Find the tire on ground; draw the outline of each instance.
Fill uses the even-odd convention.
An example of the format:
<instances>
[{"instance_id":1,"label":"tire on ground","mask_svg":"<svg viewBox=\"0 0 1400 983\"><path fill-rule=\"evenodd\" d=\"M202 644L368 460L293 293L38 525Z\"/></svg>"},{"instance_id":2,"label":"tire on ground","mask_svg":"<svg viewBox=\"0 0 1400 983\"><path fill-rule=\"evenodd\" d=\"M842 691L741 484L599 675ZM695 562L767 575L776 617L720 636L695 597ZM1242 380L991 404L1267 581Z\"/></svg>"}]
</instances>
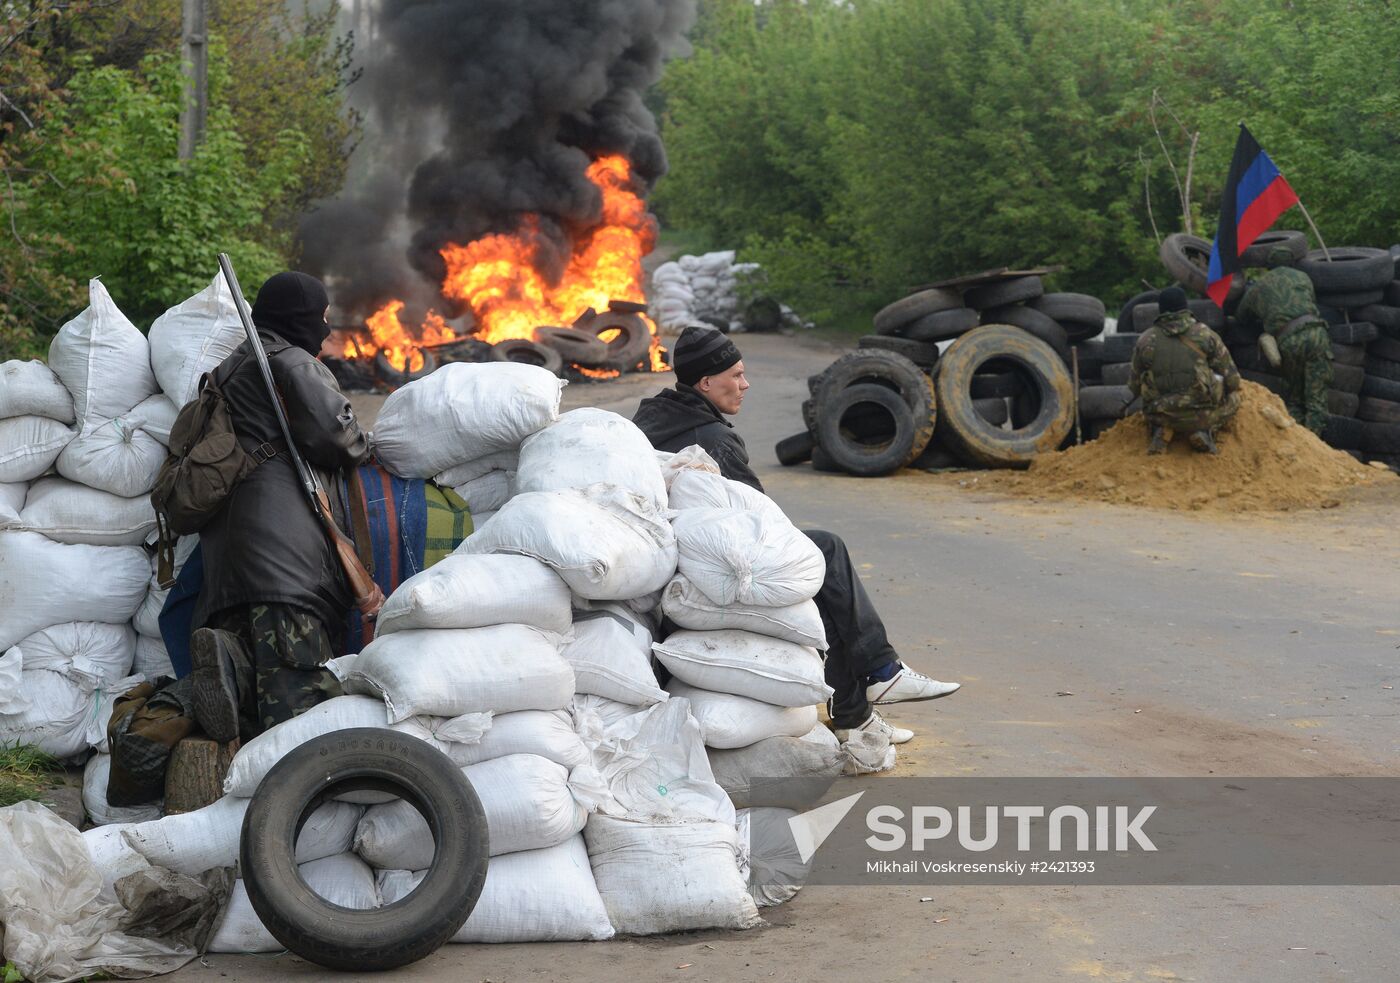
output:
<instances>
[{"instance_id":1,"label":"tire on ground","mask_svg":"<svg viewBox=\"0 0 1400 983\"><path fill-rule=\"evenodd\" d=\"M931 313L905 325L896 332L900 337L923 342L933 342L952 339L964 334L979 323L979 316L975 310L963 307Z\"/></svg>"},{"instance_id":2,"label":"tire on ground","mask_svg":"<svg viewBox=\"0 0 1400 983\"><path fill-rule=\"evenodd\" d=\"M545 326L535 328L532 339L537 343L556 350L565 362L589 368L612 367L605 364L609 362L609 346L593 335L582 329Z\"/></svg>"},{"instance_id":3,"label":"tire on ground","mask_svg":"<svg viewBox=\"0 0 1400 983\"><path fill-rule=\"evenodd\" d=\"M1395 261L1387 250L1364 247L1337 247L1329 250L1330 258L1320 249L1311 251L1296 265L1311 278L1319 294L1338 293L1353 293L1362 291L1385 290L1390 282L1395 279Z\"/></svg>"},{"instance_id":4,"label":"tire on ground","mask_svg":"<svg viewBox=\"0 0 1400 983\"><path fill-rule=\"evenodd\" d=\"M1276 247L1280 245L1287 247L1292 255L1291 261L1287 265L1294 265L1306 255L1308 244L1305 232L1291 230L1275 230L1262 233L1256 240L1239 255L1242 267L1267 268L1278 265L1268 263L1268 254Z\"/></svg>"},{"instance_id":5,"label":"tire on ground","mask_svg":"<svg viewBox=\"0 0 1400 983\"><path fill-rule=\"evenodd\" d=\"M528 340L516 338L504 340L493 345L491 355L493 360L523 363L543 367L557 376L563 373L563 358L555 349Z\"/></svg>"},{"instance_id":6,"label":"tire on ground","mask_svg":"<svg viewBox=\"0 0 1400 983\"><path fill-rule=\"evenodd\" d=\"M437 360L431 351L420 348L422 363L418 369L398 370L391 364L383 351L378 352L375 357L375 365L376 373L382 382L396 388L426 376L435 370L438 366Z\"/></svg>"},{"instance_id":7,"label":"tire on ground","mask_svg":"<svg viewBox=\"0 0 1400 983\"><path fill-rule=\"evenodd\" d=\"M810 430L806 430L778 441L775 447L775 454L780 464L784 466L792 466L810 460L816 443L815 438Z\"/></svg>"},{"instance_id":8,"label":"tire on ground","mask_svg":"<svg viewBox=\"0 0 1400 983\"><path fill-rule=\"evenodd\" d=\"M1240 369L1241 378L1259 384L1278 396L1283 397L1287 391L1287 385L1283 379L1277 375L1256 370Z\"/></svg>"},{"instance_id":9,"label":"tire on ground","mask_svg":"<svg viewBox=\"0 0 1400 983\"><path fill-rule=\"evenodd\" d=\"M1363 429L1360 449L1368 453L1382 455L1391 455L1400 454L1400 423L1370 422L1359 422Z\"/></svg>"},{"instance_id":10,"label":"tire on ground","mask_svg":"<svg viewBox=\"0 0 1400 983\"><path fill-rule=\"evenodd\" d=\"M1343 365L1332 363L1333 379L1330 388L1341 392L1357 394L1364 382L1365 375L1371 369L1358 366Z\"/></svg>"},{"instance_id":11,"label":"tire on ground","mask_svg":"<svg viewBox=\"0 0 1400 983\"><path fill-rule=\"evenodd\" d=\"M1347 417L1357 417L1361 397L1355 394L1342 392L1335 390L1329 390L1327 394L1327 404L1328 412L1333 415Z\"/></svg>"},{"instance_id":12,"label":"tire on ground","mask_svg":"<svg viewBox=\"0 0 1400 983\"><path fill-rule=\"evenodd\" d=\"M1400 403L1366 396L1359 398L1359 407L1356 414L1358 418L1365 421L1383 423L1400 424Z\"/></svg>"},{"instance_id":13,"label":"tire on ground","mask_svg":"<svg viewBox=\"0 0 1400 983\"><path fill-rule=\"evenodd\" d=\"M1344 450L1362 450L1365 437L1365 428L1373 425L1347 417L1328 414L1322 436L1325 442L1334 448Z\"/></svg>"},{"instance_id":14,"label":"tire on ground","mask_svg":"<svg viewBox=\"0 0 1400 983\"><path fill-rule=\"evenodd\" d=\"M1024 392L1025 384L1021 376L1013 372L984 372L974 374L969 384L969 395L974 400L1016 398Z\"/></svg>"},{"instance_id":15,"label":"tire on ground","mask_svg":"<svg viewBox=\"0 0 1400 983\"><path fill-rule=\"evenodd\" d=\"M963 299L966 306L981 311L1033 300L1044 295L1043 284L1040 277L1032 275L1002 280L996 282L970 287L964 293Z\"/></svg>"},{"instance_id":16,"label":"tire on ground","mask_svg":"<svg viewBox=\"0 0 1400 983\"><path fill-rule=\"evenodd\" d=\"M1081 420L1121 419L1135 411L1132 407L1135 401L1135 397L1126 385L1103 385L1105 386L1083 387L1078 392L1078 409Z\"/></svg>"},{"instance_id":17,"label":"tire on ground","mask_svg":"<svg viewBox=\"0 0 1400 983\"><path fill-rule=\"evenodd\" d=\"M838 466L824 448L818 444L813 449L811 459L812 466L815 471L827 473L844 473L842 468Z\"/></svg>"},{"instance_id":18,"label":"tire on ground","mask_svg":"<svg viewBox=\"0 0 1400 983\"><path fill-rule=\"evenodd\" d=\"M647 359L651 344L651 335L644 321L636 313L618 312L607 312L596 316L578 330L604 343L607 349L605 361L598 366L623 372L631 370ZM610 335L606 340L603 335Z\"/></svg>"},{"instance_id":19,"label":"tire on ground","mask_svg":"<svg viewBox=\"0 0 1400 983\"><path fill-rule=\"evenodd\" d=\"M821 446L836 465L853 475L868 477L888 474L904 466L924 450L932 436L934 425L932 414L920 424L899 392L878 384L861 384L848 387L821 401L818 407L818 438ZM858 407L874 406L888 418L888 424L875 434L860 435L844 426L847 415Z\"/></svg>"},{"instance_id":20,"label":"tire on ground","mask_svg":"<svg viewBox=\"0 0 1400 983\"><path fill-rule=\"evenodd\" d=\"M895 334L903 327L929 314L960 307L963 303L955 291L928 288L893 302L874 315L873 326L877 334Z\"/></svg>"},{"instance_id":21,"label":"tire on ground","mask_svg":"<svg viewBox=\"0 0 1400 983\"><path fill-rule=\"evenodd\" d=\"M871 335L860 338L857 343L858 349L880 349L895 352L907 358L922 368L930 368L938 361L939 349L935 343L919 341L907 338L879 335Z\"/></svg>"},{"instance_id":22,"label":"tire on ground","mask_svg":"<svg viewBox=\"0 0 1400 983\"><path fill-rule=\"evenodd\" d=\"M846 388L861 384L877 384L898 391L904 399L917 423L925 417L932 419L936 410L932 382L930 376L907 358L894 352L877 349L864 349L842 355L827 370L814 398L816 414L820 415L821 405ZM812 426L813 433L819 433L817 426Z\"/></svg>"},{"instance_id":23,"label":"tire on ground","mask_svg":"<svg viewBox=\"0 0 1400 983\"><path fill-rule=\"evenodd\" d=\"M989 398L987 399L973 399L972 403L975 411L985 420L989 423L999 427L1008 421L1010 417L1006 398Z\"/></svg>"},{"instance_id":24,"label":"tire on ground","mask_svg":"<svg viewBox=\"0 0 1400 983\"><path fill-rule=\"evenodd\" d=\"M487 872L489 849L486 817L476 793L460 770L448 757L419 739L376 728L355 728L324 735L299 746L274 766L260 783L244 816L239 861L249 900L262 923L279 942L306 960L334 969L360 972L392 969L419 960L444 944L463 925L479 898ZM435 848L432 863L419 886L399 902L379 909L349 910L324 900L305 884L295 862L295 840L307 816L334 796L363 788L397 793L417 808L434 834Z\"/></svg>"},{"instance_id":25,"label":"tire on ground","mask_svg":"<svg viewBox=\"0 0 1400 983\"><path fill-rule=\"evenodd\" d=\"M1064 363L1048 345L1011 326L991 325L978 328L956 341L943 354L934 380L938 398L940 432L946 433L945 442L968 459L991 466L1027 467L1036 455L1057 449L1072 428L1074 397L1071 379ZM1009 363L1030 382L1040 403L1035 418L1018 430L1005 431L993 426L976 413L970 393L971 380L980 367L993 362Z\"/></svg>"}]
</instances>

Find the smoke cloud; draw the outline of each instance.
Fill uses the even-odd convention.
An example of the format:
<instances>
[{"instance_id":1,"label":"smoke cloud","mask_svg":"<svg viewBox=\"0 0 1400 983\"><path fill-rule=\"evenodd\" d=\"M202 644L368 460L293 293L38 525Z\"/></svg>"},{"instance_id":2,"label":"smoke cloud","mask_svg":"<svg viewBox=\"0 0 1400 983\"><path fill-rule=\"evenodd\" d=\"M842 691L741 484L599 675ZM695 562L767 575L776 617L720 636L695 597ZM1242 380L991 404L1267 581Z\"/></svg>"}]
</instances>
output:
<instances>
[{"instance_id":1,"label":"smoke cloud","mask_svg":"<svg viewBox=\"0 0 1400 983\"><path fill-rule=\"evenodd\" d=\"M352 89L366 122L365 137L356 152L348 189L339 199L321 204L301 223L302 266L332 283L338 307L356 316L394 296L445 306L436 291L445 270L439 251L447 242L465 243L491 233L518 232L525 212L540 215L537 244L547 272L563 271L574 233L599 222L602 197L584 174L591 160L603 154L623 154L646 189L666 171L666 155L642 94L659 79L666 58L685 52L685 34L694 19L694 0L379 0L371 14L373 38L356 35L365 73Z\"/></svg>"}]
</instances>

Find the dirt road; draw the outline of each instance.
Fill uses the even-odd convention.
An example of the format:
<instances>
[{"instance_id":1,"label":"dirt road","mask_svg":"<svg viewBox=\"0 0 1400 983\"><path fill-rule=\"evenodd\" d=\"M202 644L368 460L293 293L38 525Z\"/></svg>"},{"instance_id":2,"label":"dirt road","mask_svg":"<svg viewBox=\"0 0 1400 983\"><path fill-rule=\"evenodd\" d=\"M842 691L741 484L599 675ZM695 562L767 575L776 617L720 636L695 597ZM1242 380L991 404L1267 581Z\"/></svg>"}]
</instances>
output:
<instances>
[{"instance_id":1,"label":"dirt road","mask_svg":"<svg viewBox=\"0 0 1400 983\"><path fill-rule=\"evenodd\" d=\"M836 350L815 343L772 337L739 337L754 386L737 421L770 494L801 524L843 534L906 662L965 688L951 699L891 710L890 716L920 734L902 753L898 774L995 776L1394 775L1400 772L1397 689L1400 684L1400 480L1357 492L1329 511L1237 518L1009 498L977 490L975 474L862 480L777 467L773 442L797 429L807 375L828 363ZM713 933L591 944L451 947L394 976L406 980L896 980L1295 981L1392 979L1400 952L1400 888L938 887L916 888L812 888L768 914L769 928L747 933ZM322 978L330 975L287 955L211 958L181 971L180 979L260 983L269 976ZM567 405L595 404L629 414L639 398L670 378L570 388Z\"/></svg>"}]
</instances>

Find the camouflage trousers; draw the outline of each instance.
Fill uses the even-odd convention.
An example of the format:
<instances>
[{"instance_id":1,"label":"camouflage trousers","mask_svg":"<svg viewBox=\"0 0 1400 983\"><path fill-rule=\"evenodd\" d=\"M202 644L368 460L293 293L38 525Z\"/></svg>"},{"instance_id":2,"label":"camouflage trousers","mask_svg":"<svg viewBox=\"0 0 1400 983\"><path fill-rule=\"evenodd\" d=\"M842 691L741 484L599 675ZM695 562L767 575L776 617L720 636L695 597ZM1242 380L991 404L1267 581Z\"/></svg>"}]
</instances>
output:
<instances>
[{"instance_id":1,"label":"camouflage trousers","mask_svg":"<svg viewBox=\"0 0 1400 983\"><path fill-rule=\"evenodd\" d=\"M1325 325L1319 322L1296 329L1277 342L1282 362L1281 374L1287 384L1286 405L1293 418L1319 436L1324 432L1328 415L1327 394L1333 379L1332 353L1329 333Z\"/></svg>"},{"instance_id":2,"label":"camouflage trousers","mask_svg":"<svg viewBox=\"0 0 1400 983\"><path fill-rule=\"evenodd\" d=\"M240 639L242 652L235 652L235 670L240 701L241 733L245 740L343 693L339 681L323 665L334 656L332 641L322 621L304 609L289 604L267 603L226 609L211 620L209 627L225 630Z\"/></svg>"},{"instance_id":3,"label":"camouflage trousers","mask_svg":"<svg viewBox=\"0 0 1400 983\"><path fill-rule=\"evenodd\" d=\"M1187 434L1204 430L1214 434L1217 430L1226 429L1238 410L1242 399L1237 391L1224 395L1219 405L1206 409L1195 409L1189 408L1145 410L1144 416L1149 428L1161 427L1177 433Z\"/></svg>"}]
</instances>

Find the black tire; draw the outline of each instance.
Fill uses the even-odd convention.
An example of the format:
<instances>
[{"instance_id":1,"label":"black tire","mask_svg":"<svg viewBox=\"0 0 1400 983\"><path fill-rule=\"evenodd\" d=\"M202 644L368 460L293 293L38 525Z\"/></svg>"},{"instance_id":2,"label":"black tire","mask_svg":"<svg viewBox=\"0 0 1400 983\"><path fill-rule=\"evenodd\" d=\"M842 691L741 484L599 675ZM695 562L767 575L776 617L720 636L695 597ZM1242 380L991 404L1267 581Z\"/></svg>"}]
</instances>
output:
<instances>
[{"instance_id":1,"label":"black tire","mask_svg":"<svg viewBox=\"0 0 1400 983\"><path fill-rule=\"evenodd\" d=\"M1191 299L1188 303L1188 308L1195 319L1218 333L1224 330L1226 322L1225 313L1209 299ZM1134 322L1131 326L1135 332L1141 333L1151 327L1160 310L1157 303L1144 303L1136 306L1133 313Z\"/></svg>"},{"instance_id":2,"label":"black tire","mask_svg":"<svg viewBox=\"0 0 1400 983\"><path fill-rule=\"evenodd\" d=\"M1365 349L1366 353L1372 356L1385 359L1394 362L1400 362L1400 340L1393 339L1388 337L1380 337L1369 343Z\"/></svg>"},{"instance_id":3,"label":"black tire","mask_svg":"<svg viewBox=\"0 0 1400 983\"><path fill-rule=\"evenodd\" d=\"M1400 424L1400 402L1395 402L1369 397L1359 397L1359 406L1356 415L1361 420L1381 423Z\"/></svg>"},{"instance_id":4,"label":"black tire","mask_svg":"<svg viewBox=\"0 0 1400 983\"><path fill-rule=\"evenodd\" d=\"M1345 324L1352 320L1349 313L1340 309L1324 304L1318 304L1318 310L1319 316L1330 326L1341 325Z\"/></svg>"},{"instance_id":5,"label":"black tire","mask_svg":"<svg viewBox=\"0 0 1400 983\"><path fill-rule=\"evenodd\" d=\"M972 404L974 409L982 419L993 425L999 427L1006 423L1010 417L1006 398L990 398L988 399L973 399Z\"/></svg>"},{"instance_id":6,"label":"black tire","mask_svg":"<svg viewBox=\"0 0 1400 983\"><path fill-rule=\"evenodd\" d=\"M1319 294L1348 293L1386 289L1388 284L1395 279L1395 261L1387 250L1364 247L1340 247L1330 249L1330 262L1321 249L1311 251L1296 265L1311 278Z\"/></svg>"},{"instance_id":7,"label":"black tire","mask_svg":"<svg viewBox=\"0 0 1400 983\"><path fill-rule=\"evenodd\" d=\"M1073 427L1074 392L1068 370L1053 348L1012 326L990 325L978 328L953 343L944 353L934 378L939 408L938 423L946 444L967 459L996 467L1027 467L1037 455L1057 449ZM984 366L995 369L997 362L1008 366L1027 380L1038 403L1035 418L1019 429L1007 431L993 426L976 413L970 393L971 379Z\"/></svg>"},{"instance_id":8,"label":"black tire","mask_svg":"<svg viewBox=\"0 0 1400 983\"><path fill-rule=\"evenodd\" d=\"M1042 280L1039 276L1032 275L1012 278L968 288L964 293L963 300L966 306L981 311L1033 300L1042 296L1044 292Z\"/></svg>"},{"instance_id":9,"label":"black tire","mask_svg":"<svg viewBox=\"0 0 1400 983\"><path fill-rule=\"evenodd\" d=\"M1384 455L1400 454L1400 423L1370 422L1360 422L1363 429L1361 449L1369 453Z\"/></svg>"},{"instance_id":10,"label":"black tire","mask_svg":"<svg viewBox=\"0 0 1400 983\"><path fill-rule=\"evenodd\" d=\"M1055 320L1027 306L1021 305L1013 305L987 311L982 314L982 324L1008 324L1019 328L1047 343L1067 364L1070 357L1070 348L1067 333Z\"/></svg>"},{"instance_id":11,"label":"black tire","mask_svg":"<svg viewBox=\"0 0 1400 983\"><path fill-rule=\"evenodd\" d=\"M609 360L609 346L584 329L547 326L536 327L533 333L533 340L537 343L558 351L565 363L591 368L603 368ZM590 326L597 321L596 317L587 322Z\"/></svg>"},{"instance_id":12,"label":"black tire","mask_svg":"<svg viewBox=\"0 0 1400 983\"><path fill-rule=\"evenodd\" d=\"M1338 416L1353 418L1358 415L1360 399L1358 395L1329 389L1327 396L1328 413Z\"/></svg>"},{"instance_id":13,"label":"black tire","mask_svg":"<svg viewBox=\"0 0 1400 983\"><path fill-rule=\"evenodd\" d=\"M812 451L811 461L814 471L826 473L844 473L843 469L838 466L824 448L817 444Z\"/></svg>"},{"instance_id":14,"label":"black tire","mask_svg":"<svg viewBox=\"0 0 1400 983\"><path fill-rule=\"evenodd\" d=\"M854 385L877 384L899 392L916 422L933 417L935 410L933 387L929 375L908 359L896 353L877 349L866 349L844 354L829 366L815 398L816 417L820 417L823 403L830 401L840 392ZM821 443L819 427L811 427Z\"/></svg>"},{"instance_id":15,"label":"black tire","mask_svg":"<svg viewBox=\"0 0 1400 983\"><path fill-rule=\"evenodd\" d=\"M775 447L775 454L781 466L793 466L807 461L811 459L813 449L816 445L816 440L810 430L806 430L778 441Z\"/></svg>"},{"instance_id":16,"label":"black tire","mask_svg":"<svg viewBox=\"0 0 1400 983\"><path fill-rule=\"evenodd\" d=\"M1365 428L1372 425L1347 417L1328 414L1321 439L1333 448L1341 450L1363 450Z\"/></svg>"},{"instance_id":17,"label":"black tire","mask_svg":"<svg viewBox=\"0 0 1400 983\"><path fill-rule=\"evenodd\" d=\"M1396 402L1400 402L1400 381L1388 379L1372 375L1367 375L1359 392L1361 396Z\"/></svg>"},{"instance_id":18,"label":"black tire","mask_svg":"<svg viewBox=\"0 0 1400 983\"><path fill-rule=\"evenodd\" d=\"M1333 371L1333 380L1330 388L1341 392L1354 394L1359 393L1368 369L1359 366L1339 365L1334 363L1332 367ZM1400 365L1396 368L1400 372Z\"/></svg>"},{"instance_id":19,"label":"black tire","mask_svg":"<svg viewBox=\"0 0 1400 983\"><path fill-rule=\"evenodd\" d=\"M1260 353L1256 343L1242 345L1230 346L1229 351L1237 369L1265 372L1270 368Z\"/></svg>"},{"instance_id":20,"label":"black tire","mask_svg":"<svg viewBox=\"0 0 1400 983\"><path fill-rule=\"evenodd\" d=\"M895 333L900 337L925 342L934 342L958 337L977 325L980 321L977 312L969 308L955 308L928 314L904 326Z\"/></svg>"},{"instance_id":21,"label":"black tire","mask_svg":"<svg viewBox=\"0 0 1400 983\"><path fill-rule=\"evenodd\" d=\"M1132 356L1137 342L1140 337L1139 333L1128 333L1124 332L1105 336L1103 340L1103 356L1105 364L1131 361Z\"/></svg>"},{"instance_id":22,"label":"black tire","mask_svg":"<svg viewBox=\"0 0 1400 983\"><path fill-rule=\"evenodd\" d=\"M1225 327L1220 333L1220 337L1229 348L1239 345L1255 345L1262 332L1257 326L1244 324L1233 318L1227 318Z\"/></svg>"},{"instance_id":23,"label":"black tire","mask_svg":"<svg viewBox=\"0 0 1400 983\"><path fill-rule=\"evenodd\" d=\"M863 384L848 387L821 401L818 406L818 437L820 444L835 464L852 475L870 477L886 475L904 466L925 449L933 434L934 419L931 413L922 423L914 417L900 393L880 385ZM887 425L875 433L864 436L844 425L847 415L859 407L876 407L888 418Z\"/></svg>"},{"instance_id":24,"label":"black tire","mask_svg":"<svg viewBox=\"0 0 1400 983\"><path fill-rule=\"evenodd\" d=\"M1175 233L1164 239L1159 249L1159 255L1164 266L1175 279L1190 291L1204 295L1208 285L1207 272L1212 243L1199 237L1182 233ZM1237 302L1245 291L1244 277L1235 276L1232 280L1226 300L1227 305Z\"/></svg>"},{"instance_id":25,"label":"black tire","mask_svg":"<svg viewBox=\"0 0 1400 983\"><path fill-rule=\"evenodd\" d=\"M648 310L647 303L610 299L608 310L604 314L646 314Z\"/></svg>"},{"instance_id":26,"label":"black tire","mask_svg":"<svg viewBox=\"0 0 1400 983\"><path fill-rule=\"evenodd\" d=\"M1121 419L1135 411L1135 398L1126 385L1106 385L1080 388L1078 395L1078 409L1081 420Z\"/></svg>"},{"instance_id":27,"label":"black tire","mask_svg":"<svg viewBox=\"0 0 1400 983\"><path fill-rule=\"evenodd\" d=\"M1308 243L1305 233L1291 230L1275 230L1262 233L1254 242L1239 255L1242 266L1253 268L1269 268L1280 264L1270 264L1267 259L1270 252L1276 247L1282 245L1289 249L1292 257L1289 263L1283 265L1294 265L1306 255Z\"/></svg>"},{"instance_id":28,"label":"black tire","mask_svg":"<svg viewBox=\"0 0 1400 983\"><path fill-rule=\"evenodd\" d=\"M909 463L909 468L933 472L951 469L962 469L966 467L961 459L938 441L931 441L922 454Z\"/></svg>"},{"instance_id":29,"label":"black tire","mask_svg":"<svg viewBox=\"0 0 1400 983\"><path fill-rule=\"evenodd\" d=\"M329 968L347 971L382 971L409 964L434 952L461 927L477 902L485 880L489 856L488 828L480 800L461 771L443 754L418 739L380 728L356 728L330 733L300 745L277 763L260 783L244 816L240 853L241 871L250 901L261 922L282 945L303 958ZM435 841L434 859L419 887L392 906L353 911L330 903L308 888L295 863L295 842L304 821L318 806L339 794L362 789L385 791L412 802L427 822Z\"/></svg>"},{"instance_id":30,"label":"black tire","mask_svg":"<svg viewBox=\"0 0 1400 983\"><path fill-rule=\"evenodd\" d=\"M874 330L879 334L899 334L899 329L929 314L961 307L962 301L954 290L928 289L912 294L894 302L875 314L873 321Z\"/></svg>"},{"instance_id":31,"label":"black tire","mask_svg":"<svg viewBox=\"0 0 1400 983\"><path fill-rule=\"evenodd\" d=\"M1138 305L1146 303L1157 304L1161 291L1154 289L1137 294L1128 300L1119 311L1117 321L1118 331L1125 331L1131 328L1134 322L1134 311Z\"/></svg>"},{"instance_id":32,"label":"black tire","mask_svg":"<svg viewBox=\"0 0 1400 983\"><path fill-rule=\"evenodd\" d=\"M974 400L1014 398L1023 394L1025 387L1025 383L1020 375L1011 372L1001 373L980 373L973 376L969 384L969 395Z\"/></svg>"},{"instance_id":33,"label":"black tire","mask_svg":"<svg viewBox=\"0 0 1400 983\"><path fill-rule=\"evenodd\" d=\"M824 381L826 374L826 370L809 376L807 380L809 394L814 397L819 390L822 382Z\"/></svg>"},{"instance_id":34,"label":"black tire","mask_svg":"<svg viewBox=\"0 0 1400 983\"><path fill-rule=\"evenodd\" d=\"M880 335L873 335L860 338L857 343L857 349L879 349L896 352L926 370L936 364L939 356L939 350L936 344L931 342L916 341L912 339Z\"/></svg>"},{"instance_id":35,"label":"black tire","mask_svg":"<svg viewBox=\"0 0 1400 983\"><path fill-rule=\"evenodd\" d=\"M1365 374L1393 381L1400 381L1400 363L1386 359L1373 356L1368 354L1364 367Z\"/></svg>"},{"instance_id":36,"label":"black tire","mask_svg":"<svg viewBox=\"0 0 1400 983\"><path fill-rule=\"evenodd\" d=\"M1103 328L1106 316L1105 304L1098 298L1088 295L1076 293L1048 293L1029 301L1026 305L1061 323L1068 322L1087 326L1097 325L1099 329Z\"/></svg>"},{"instance_id":37,"label":"black tire","mask_svg":"<svg viewBox=\"0 0 1400 983\"><path fill-rule=\"evenodd\" d=\"M1342 365L1364 365L1367 349L1365 345L1349 345L1339 344L1334 342L1331 346L1334 363Z\"/></svg>"},{"instance_id":38,"label":"black tire","mask_svg":"<svg viewBox=\"0 0 1400 983\"><path fill-rule=\"evenodd\" d=\"M594 316L586 325L576 330L593 337L606 346L606 357L597 367L625 372L636 368L647 360L651 345L652 336L645 323L637 314L624 312L609 312ZM605 339L603 335L612 335Z\"/></svg>"},{"instance_id":39,"label":"black tire","mask_svg":"<svg viewBox=\"0 0 1400 983\"><path fill-rule=\"evenodd\" d=\"M1260 371L1240 369L1240 374L1243 379L1257 383L1280 397L1284 396L1287 391L1287 385L1282 378L1274 374Z\"/></svg>"},{"instance_id":40,"label":"black tire","mask_svg":"<svg viewBox=\"0 0 1400 983\"><path fill-rule=\"evenodd\" d=\"M1334 343L1364 345L1379 337L1379 330L1373 322L1354 321L1350 323L1329 324L1329 336Z\"/></svg>"},{"instance_id":41,"label":"black tire","mask_svg":"<svg viewBox=\"0 0 1400 983\"><path fill-rule=\"evenodd\" d=\"M809 432L815 434L817 422L816 407L816 398L810 398L801 404L801 413L803 421Z\"/></svg>"},{"instance_id":42,"label":"black tire","mask_svg":"<svg viewBox=\"0 0 1400 983\"><path fill-rule=\"evenodd\" d=\"M393 388L397 388L428 375L439 366L431 350L419 348L423 364L416 370L400 371L391 364L383 351L378 352L375 357L375 372L380 381Z\"/></svg>"},{"instance_id":43,"label":"black tire","mask_svg":"<svg viewBox=\"0 0 1400 983\"><path fill-rule=\"evenodd\" d=\"M1381 332L1390 337L1400 337L1400 307L1391 306L1380 304L1374 304L1360 309L1355 312L1357 320L1373 322Z\"/></svg>"},{"instance_id":44,"label":"black tire","mask_svg":"<svg viewBox=\"0 0 1400 983\"><path fill-rule=\"evenodd\" d=\"M1113 387L1127 385L1131 374L1131 363L1113 363L1104 365L1101 377L1103 385Z\"/></svg>"},{"instance_id":45,"label":"black tire","mask_svg":"<svg viewBox=\"0 0 1400 983\"><path fill-rule=\"evenodd\" d=\"M1072 345L1100 337L1105 327L1103 322L1097 324L1065 320L1061 320L1057 322L1064 329L1067 338Z\"/></svg>"},{"instance_id":46,"label":"black tire","mask_svg":"<svg viewBox=\"0 0 1400 983\"><path fill-rule=\"evenodd\" d=\"M1384 290L1369 290L1349 293L1318 293L1316 298L1319 307L1325 306L1349 313L1358 311L1362 308L1379 304L1384 298Z\"/></svg>"},{"instance_id":47,"label":"black tire","mask_svg":"<svg viewBox=\"0 0 1400 983\"><path fill-rule=\"evenodd\" d=\"M1387 286L1385 296L1384 303L1393 307L1400 307L1400 280L1396 280Z\"/></svg>"},{"instance_id":48,"label":"black tire","mask_svg":"<svg viewBox=\"0 0 1400 983\"><path fill-rule=\"evenodd\" d=\"M563 358L555 349L524 339L507 339L492 345L492 360L514 362L541 366L557 376L563 373Z\"/></svg>"},{"instance_id":49,"label":"black tire","mask_svg":"<svg viewBox=\"0 0 1400 983\"><path fill-rule=\"evenodd\" d=\"M1102 368L1105 364L1102 353L1102 342L1082 342L1073 346L1072 358L1077 356L1081 381L1088 379L1096 379L1101 377Z\"/></svg>"}]
</instances>

